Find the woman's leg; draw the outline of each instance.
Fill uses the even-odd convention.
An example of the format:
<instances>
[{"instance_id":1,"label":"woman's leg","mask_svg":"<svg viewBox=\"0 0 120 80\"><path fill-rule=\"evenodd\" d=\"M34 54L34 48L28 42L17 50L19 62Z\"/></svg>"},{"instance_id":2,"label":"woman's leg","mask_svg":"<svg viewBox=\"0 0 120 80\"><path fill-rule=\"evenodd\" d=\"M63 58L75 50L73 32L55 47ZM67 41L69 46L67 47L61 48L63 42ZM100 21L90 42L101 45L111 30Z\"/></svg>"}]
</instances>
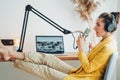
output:
<instances>
[{"instance_id":1,"label":"woman's leg","mask_svg":"<svg viewBox=\"0 0 120 80\"><path fill-rule=\"evenodd\" d=\"M69 73L72 67L73 66L71 66L60 60L60 59L53 55L44 54L40 53L26 53L16 52L12 52L5 48L5 47L1 47L3 48L0 48L0 52L3 56L5 60L13 60L14 62L15 59L19 59L23 60L24 59L26 61L39 64L43 64L55 69L65 73Z\"/></svg>"},{"instance_id":2,"label":"woman's leg","mask_svg":"<svg viewBox=\"0 0 120 80\"><path fill-rule=\"evenodd\" d=\"M18 52L14 52L6 48L6 46L4 46L1 42L0 40L0 60L1 58L4 59L6 61L12 59L24 59L24 53Z\"/></svg>"},{"instance_id":3,"label":"woman's leg","mask_svg":"<svg viewBox=\"0 0 120 80\"><path fill-rule=\"evenodd\" d=\"M21 59L23 59L21 60L25 59L23 60L35 63L43 64L55 69L61 71L65 73L69 73L70 69L71 71L72 66L71 66L60 60L60 59L53 55L44 54L40 53L32 53L28 52L30 53L24 53L26 54L19 52L13 52L8 50L5 46L0 43L0 52L3 56L5 60Z\"/></svg>"},{"instance_id":4,"label":"woman's leg","mask_svg":"<svg viewBox=\"0 0 120 80\"><path fill-rule=\"evenodd\" d=\"M0 53L0 58L1 60L2 56Z\"/></svg>"},{"instance_id":5,"label":"woman's leg","mask_svg":"<svg viewBox=\"0 0 120 80\"><path fill-rule=\"evenodd\" d=\"M13 52L8 49L5 47L1 47L0 50L0 57L4 59L6 61L16 59L24 59L24 53L18 52Z\"/></svg>"},{"instance_id":6,"label":"woman's leg","mask_svg":"<svg viewBox=\"0 0 120 80\"><path fill-rule=\"evenodd\" d=\"M1 53L0 55L0 62L3 62L4 60L2 57Z\"/></svg>"},{"instance_id":7,"label":"woman's leg","mask_svg":"<svg viewBox=\"0 0 120 80\"><path fill-rule=\"evenodd\" d=\"M9 52L7 49L8 48L2 47L0 47L0 59L2 56L3 55L5 60L9 60L10 58L9 54L8 56ZM6 54L3 54L4 52Z\"/></svg>"},{"instance_id":8,"label":"woman's leg","mask_svg":"<svg viewBox=\"0 0 120 80\"><path fill-rule=\"evenodd\" d=\"M63 80L64 77L68 75L69 74L66 74L62 72L61 72L49 67L49 66L38 64L33 63L24 61L25 60L16 60L15 63L15 67L16 67L24 71L28 72L37 76L41 78L41 79L48 80Z\"/></svg>"},{"instance_id":9,"label":"woman's leg","mask_svg":"<svg viewBox=\"0 0 120 80\"><path fill-rule=\"evenodd\" d=\"M25 59L23 60L35 63L39 64L37 63L41 64L46 65L52 68L60 71L65 73L69 73L71 69L72 67L73 69L73 67L67 64L55 56L50 54L36 53L31 53L33 52L29 53L25 53Z\"/></svg>"}]
</instances>

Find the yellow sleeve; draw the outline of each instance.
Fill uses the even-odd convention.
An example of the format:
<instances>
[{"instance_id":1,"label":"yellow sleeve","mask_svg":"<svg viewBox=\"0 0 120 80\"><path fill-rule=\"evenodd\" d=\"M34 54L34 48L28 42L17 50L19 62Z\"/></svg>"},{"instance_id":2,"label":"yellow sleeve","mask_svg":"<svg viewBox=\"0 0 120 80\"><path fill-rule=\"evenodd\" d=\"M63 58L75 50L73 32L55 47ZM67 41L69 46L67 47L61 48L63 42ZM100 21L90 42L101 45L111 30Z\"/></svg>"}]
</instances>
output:
<instances>
[{"instance_id":1,"label":"yellow sleeve","mask_svg":"<svg viewBox=\"0 0 120 80\"><path fill-rule=\"evenodd\" d=\"M100 51L98 52L97 53L91 61L89 61L87 55L86 56L85 52L79 52L78 55L80 61L82 65L82 67L86 73L89 73L94 71L98 69L102 66L106 64L111 54L111 51L105 47Z\"/></svg>"}]
</instances>

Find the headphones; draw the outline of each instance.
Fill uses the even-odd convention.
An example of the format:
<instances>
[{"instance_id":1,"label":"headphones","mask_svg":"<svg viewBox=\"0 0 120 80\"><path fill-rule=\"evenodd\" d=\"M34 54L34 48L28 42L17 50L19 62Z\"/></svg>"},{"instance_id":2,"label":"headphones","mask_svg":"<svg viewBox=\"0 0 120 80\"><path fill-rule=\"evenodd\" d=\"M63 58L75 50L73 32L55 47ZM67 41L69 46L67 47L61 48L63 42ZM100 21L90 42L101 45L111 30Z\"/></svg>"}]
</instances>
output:
<instances>
[{"instance_id":1,"label":"headphones","mask_svg":"<svg viewBox=\"0 0 120 80\"><path fill-rule=\"evenodd\" d=\"M115 18L113 14L111 14L112 19L112 23L105 27L105 29L107 32L111 32L115 30L113 29L116 29L116 22Z\"/></svg>"}]
</instances>

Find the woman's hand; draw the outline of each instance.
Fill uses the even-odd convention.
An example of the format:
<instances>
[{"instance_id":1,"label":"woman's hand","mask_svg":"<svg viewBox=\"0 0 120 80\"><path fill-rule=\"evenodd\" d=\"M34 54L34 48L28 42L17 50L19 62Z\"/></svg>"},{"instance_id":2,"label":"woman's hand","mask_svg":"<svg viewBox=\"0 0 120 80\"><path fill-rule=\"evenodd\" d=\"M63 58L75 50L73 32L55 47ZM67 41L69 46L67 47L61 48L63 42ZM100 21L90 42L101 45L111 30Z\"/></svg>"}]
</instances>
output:
<instances>
[{"instance_id":1,"label":"woman's hand","mask_svg":"<svg viewBox=\"0 0 120 80\"><path fill-rule=\"evenodd\" d=\"M89 47L91 50L94 46L90 41L89 43Z\"/></svg>"},{"instance_id":2,"label":"woman's hand","mask_svg":"<svg viewBox=\"0 0 120 80\"><path fill-rule=\"evenodd\" d=\"M78 40L76 41L79 52L84 50L85 40L85 38L81 35L79 35L78 38Z\"/></svg>"}]
</instances>

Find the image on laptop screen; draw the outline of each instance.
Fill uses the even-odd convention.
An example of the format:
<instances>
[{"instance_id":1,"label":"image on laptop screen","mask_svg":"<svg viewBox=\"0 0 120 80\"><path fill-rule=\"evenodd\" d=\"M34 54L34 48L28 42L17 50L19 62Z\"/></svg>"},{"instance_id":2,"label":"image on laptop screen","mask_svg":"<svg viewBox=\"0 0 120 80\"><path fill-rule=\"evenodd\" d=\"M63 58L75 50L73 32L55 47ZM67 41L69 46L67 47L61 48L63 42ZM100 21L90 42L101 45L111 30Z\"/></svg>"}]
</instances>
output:
<instances>
[{"instance_id":1,"label":"image on laptop screen","mask_svg":"<svg viewBox=\"0 0 120 80\"><path fill-rule=\"evenodd\" d=\"M64 45L63 36L36 36L36 50L37 52L50 53L64 53Z\"/></svg>"}]
</instances>

